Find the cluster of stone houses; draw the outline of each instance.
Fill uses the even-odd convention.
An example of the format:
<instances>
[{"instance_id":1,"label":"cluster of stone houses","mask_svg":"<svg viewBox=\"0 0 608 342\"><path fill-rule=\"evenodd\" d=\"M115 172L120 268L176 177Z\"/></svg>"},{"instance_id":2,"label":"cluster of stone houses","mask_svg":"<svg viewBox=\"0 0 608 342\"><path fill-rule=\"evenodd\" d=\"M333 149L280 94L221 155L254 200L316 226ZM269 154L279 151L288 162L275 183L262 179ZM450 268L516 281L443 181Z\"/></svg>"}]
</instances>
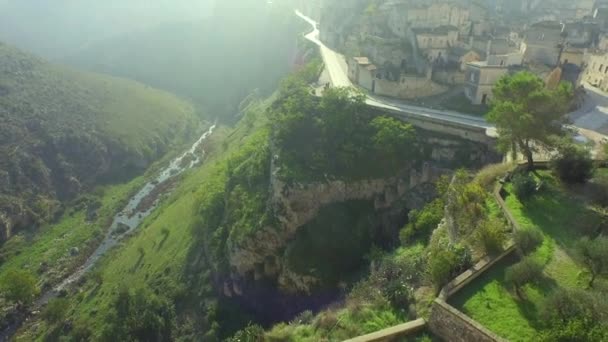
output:
<instances>
[{"instance_id":1,"label":"cluster of stone houses","mask_svg":"<svg viewBox=\"0 0 608 342\"><path fill-rule=\"evenodd\" d=\"M341 49L348 55L349 78L355 83L375 94L407 99L440 94L455 86L463 86L466 97L474 104L487 104L492 98L492 88L501 77L518 70L527 69L546 79L557 67L562 77L573 82L585 81L608 91L608 0L492 0L389 0L372 2L364 0L324 0L331 9L321 10L321 24L322 40Z\"/></svg>"}]
</instances>

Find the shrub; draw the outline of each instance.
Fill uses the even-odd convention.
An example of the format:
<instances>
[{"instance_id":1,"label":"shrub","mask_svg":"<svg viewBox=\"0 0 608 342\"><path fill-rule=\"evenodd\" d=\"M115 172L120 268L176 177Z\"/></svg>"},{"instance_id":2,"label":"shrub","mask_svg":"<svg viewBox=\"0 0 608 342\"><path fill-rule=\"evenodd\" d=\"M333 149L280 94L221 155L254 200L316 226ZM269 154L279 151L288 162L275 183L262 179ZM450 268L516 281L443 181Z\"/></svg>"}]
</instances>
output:
<instances>
[{"instance_id":1,"label":"shrub","mask_svg":"<svg viewBox=\"0 0 608 342\"><path fill-rule=\"evenodd\" d=\"M104 324L100 339L102 341L117 341L121 340L126 341L134 340L147 341L163 341L170 340L174 326L174 311L173 304L163 298L159 297L153 292L146 289L139 289L133 292L128 290L125 286L119 289L117 297L114 300L109 314L105 317Z\"/></svg>"},{"instance_id":2,"label":"shrub","mask_svg":"<svg viewBox=\"0 0 608 342\"><path fill-rule=\"evenodd\" d=\"M428 270L431 280L436 287L436 288L440 288L452 279L471 265L471 255L469 250L461 246L450 245L443 248L432 248L428 258Z\"/></svg>"},{"instance_id":3,"label":"shrub","mask_svg":"<svg viewBox=\"0 0 608 342\"><path fill-rule=\"evenodd\" d=\"M3 279L0 280L0 288L2 291L5 298L15 302L27 305L31 303L39 291L36 284L36 278L31 274L23 270L9 270L6 274Z\"/></svg>"},{"instance_id":4,"label":"shrub","mask_svg":"<svg viewBox=\"0 0 608 342\"><path fill-rule=\"evenodd\" d=\"M531 197L535 193L536 189L536 182L531 174L527 173L518 173L513 176L512 180L513 190L515 194L519 199L523 200Z\"/></svg>"},{"instance_id":5,"label":"shrub","mask_svg":"<svg viewBox=\"0 0 608 342\"><path fill-rule=\"evenodd\" d=\"M409 222L400 232L399 237L402 244L405 245L411 242L415 237L428 236L439 224L444 216L444 201L441 199L437 199L426 205L421 211L412 210L409 215Z\"/></svg>"},{"instance_id":6,"label":"shrub","mask_svg":"<svg viewBox=\"0 0 608 342\"><path fill-rule=\"evenodd\" d=\"M42 317L48 322L52 324L59 322L64 318L66 313L69 308L69 301L64 298L57 298L49 301L47 305L44 309L42 313Z\"/></svg>"},{"instance_id":7,"label":"shrub","mask_svg":"<svg viewBox=\"0 0 608 342\"><path fill-rule=\"evenodd\" d=\"M516 264L507 268L505 274L505 278L506 282L512 286L515 290L518 297L522 299L521 292L521 288L527 284L532 283L536 281L540 278L543 269L542 265L530 257L523 258L523 260Z\"/></svg>"},{"instance_id":8,"label":"shrub","mask_svg":"<svg viewBox=\"0 0 608 342\"><path fill-rule=\"evenodd\" d=\"M515 245L519 251L522 255L528 255L535 251L543 242L544 238L541 232L537 230L530 229L521 230L515 231L514 236Z\"/></svg>"},{"instance_id":9,"label":"shrub","mask_svg":"<svg viewBox=\"0 0 608 342\"><path fill-rule=\"evenodd\" d=\"M585 183L593 177L594 169L593 160L589 151L581 146L569 143L570 144L563 144L558 147L558 155L552 160L552 167L559 178L563 181L570 184Z\"/></svg>"},{"instance_id":10,"label":"shrub","mask_svg":"<svg viewBox=\"0 0 608 342\"><path fill-rule=\"evenodd\" d=\"M480 248L485 254L492 255L497 255L504 251L504 245L507 238L503 223L497 219L490 219L476 230L475 235L475 239Z\"/></svg>"},{"instance_id":11,"label":"shrub","mask_svg":"<svg viewBox=\"0 0 608 342\"><path fill-rule=\"evenodd\" d=\"M332 311L326 311L317 316L317 318L314 323L315 328L322 330L326 330L331 329L336 326L338 322L338 318L336 313Z\"/></svg>"},{"instance_id":12,"label":"shrub","mask_svg":"<svg viewBox=\"0 0 608 342\"><path fill-rule=\"evenodd\" d=\"M248 326L243 329L238 331L232 338L228 338L225 342L260 342L264 341L264 330L261 326L249 324Z\"/></svg>"}]
</instances>

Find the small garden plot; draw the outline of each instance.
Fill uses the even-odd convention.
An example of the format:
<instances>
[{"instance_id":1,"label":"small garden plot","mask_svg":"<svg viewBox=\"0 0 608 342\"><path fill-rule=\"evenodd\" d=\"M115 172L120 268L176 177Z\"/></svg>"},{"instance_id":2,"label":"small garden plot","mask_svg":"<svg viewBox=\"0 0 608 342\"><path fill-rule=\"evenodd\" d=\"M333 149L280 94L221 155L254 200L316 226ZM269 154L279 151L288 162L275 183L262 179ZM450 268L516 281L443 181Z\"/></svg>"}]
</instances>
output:
<instances>
[{"instance_id":1,"label":"small garden plot","mask_svg":"<svg viewBox=\"0 0 608 342\"><path fill-rule=\"evenodd\" d=\"M592 205L590 199L585 197L586 192L564 187L550 172L540 171L535 174L537 183L541 185L539 191L528 199L520 200L513 193L512 184L505 185L506 194L505 199L508 208L523 230L539 231L542 235L544 241L527 258L543 266L540 278L530 284L523 285L518 294L507 280L507 269L518 262L520 258L516 253L499 263L451 299L454 306L499 335L513 341L534 341L543 328L542 305L546 298L559 289L587 289L590 277L584 266L576 260L575 245L580 238L586 235L594 236L604 228L601 210ZM608 280L598 276L593 287L598 288L606 287Z\"/></svg>"}]
</instances>

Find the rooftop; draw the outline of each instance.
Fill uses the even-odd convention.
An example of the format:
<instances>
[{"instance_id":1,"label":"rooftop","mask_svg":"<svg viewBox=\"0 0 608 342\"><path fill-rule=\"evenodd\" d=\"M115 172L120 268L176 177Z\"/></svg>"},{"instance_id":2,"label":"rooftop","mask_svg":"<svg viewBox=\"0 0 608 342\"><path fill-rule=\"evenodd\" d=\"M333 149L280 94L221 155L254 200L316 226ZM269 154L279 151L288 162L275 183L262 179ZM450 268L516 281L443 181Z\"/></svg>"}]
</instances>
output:
<instances>
[{"instance_id":1,"label":"rooftop","mask_svg":"<svg viewBox=\"0 0 608 342\"><path fill-rule=\"evenodd\" d=\"M354 60L360 65L370 65L371 63L368 57L353 57Z\"/></svg>"}]
</instances>

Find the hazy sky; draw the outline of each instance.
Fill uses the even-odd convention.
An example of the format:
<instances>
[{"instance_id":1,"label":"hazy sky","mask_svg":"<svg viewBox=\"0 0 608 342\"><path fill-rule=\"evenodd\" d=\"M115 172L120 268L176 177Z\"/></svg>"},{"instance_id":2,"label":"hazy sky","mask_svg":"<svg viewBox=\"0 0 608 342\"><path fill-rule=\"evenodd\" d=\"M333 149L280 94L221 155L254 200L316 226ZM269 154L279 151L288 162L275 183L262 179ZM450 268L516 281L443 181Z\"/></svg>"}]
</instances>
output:
<instances>
[{"instance_id":1,"label":"hazy sky","mask_svg":"<svg viewBox=\"0 0 608 342\"><path fill-rule=\"evenodd\" d=\"M0 0L0 40L40 54L48 58L58 58L67 55L93 42L127 32L149 28L167 22L202 20L211 13L215 0Z\"/></svg>"}]
</instances>

